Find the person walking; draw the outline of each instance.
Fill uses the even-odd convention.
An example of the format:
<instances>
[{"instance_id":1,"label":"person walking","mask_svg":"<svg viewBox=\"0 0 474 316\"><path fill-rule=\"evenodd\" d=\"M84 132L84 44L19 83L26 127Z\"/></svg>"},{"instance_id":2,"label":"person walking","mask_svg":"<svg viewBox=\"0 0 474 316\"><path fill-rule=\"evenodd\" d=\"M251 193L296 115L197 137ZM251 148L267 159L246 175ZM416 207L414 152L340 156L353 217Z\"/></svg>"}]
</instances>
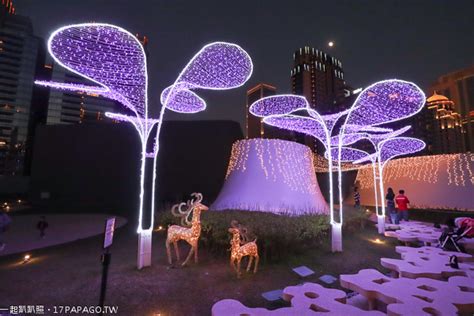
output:
<instances>
[{"instance_id":1,"label":"person walking","mask_svg":"<svg viewBox=\"0 0 474 316\"><path fill-rule=\"evenodd\" d=\"M41 216L39 222L37 223L37 227L40 231L40 238L44 238L45 236L45 231L48 226L49 226L47 221L46 220L45 216Z\"/></svg>"},{"instance_id":2,"label":"person walking","mask_svg":"<svg viewBox=\"0 0 474 316\"><path fill-rule=\"evenodd\" d=\"M398 210L398 212L399 220L409 221L408 212L408 204L410 203L409 199L405 196L405 191L403 190L399 190L399 194L396 196L395 200Z\"/></svg>"},{"instance_id":3,"label":"person walking","mask_svg":"<svg viewBox=\"0 0 474 316\"><path fill-rule=\"evenodd\" d=\"M11 218L2 210L0 210L0 251L3 251L5 248L6 244L3 239L3 235L7 230L11 222Z\"/></svg>"},{"instance_id":4,"label":"person walking","mask_svg":"<svg viewBox=\"0 0 474 316\"><path fill-rule=\"evenodd\" d=\"M395 203L394 198L395 200L395 195L393 190L390 186L387 191L386 197L386 204L387 208L391 221L392 225L393 224L399 225L399 220L398 216L397 211L395 208Z\"/></svg>"},{"instance_id":5,"label":"person walking","mask_svg":"<svg viewBox=\"0 0 474 316\"><path fill-rule=\"evenodd\" d=\"M353 195L354 201L354 207L358 209L360 208L360 193L358 192L358 188L356 187L354 187L354 191Z\"/></svg>"}]
</instances>

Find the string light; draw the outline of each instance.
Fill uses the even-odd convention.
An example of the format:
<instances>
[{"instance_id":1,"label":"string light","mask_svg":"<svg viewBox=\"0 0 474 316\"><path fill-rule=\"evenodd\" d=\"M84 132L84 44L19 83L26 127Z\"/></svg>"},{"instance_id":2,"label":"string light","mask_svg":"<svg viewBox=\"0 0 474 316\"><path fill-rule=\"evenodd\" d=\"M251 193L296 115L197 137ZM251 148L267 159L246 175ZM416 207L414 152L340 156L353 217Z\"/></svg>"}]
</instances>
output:
<instances>
[{"instance_id":1,"label":"string light","mask_svg":"<svg viewBox=\"0 0 474 316\"><path fill-rule=\"evenodd\" d=\"M232 151L228 167L225 185L221 193L211 208L215 210L232 209L237 209L278 213L287 213L293 215L308 213L327 213L328 207L320 192L313 166L313 154L309 148L303 145L288 141L276 139L246 139L237 141L233 144ZM284 193L285 197L279 196L275 198L271 195L261 193L253 194L253 183L259 183L261 176L267 185L267 190L272 190L273 195L278 191Z\"/></svg>"},{"instance_id":2,"label":"string light","mask_svg":"<svg viewBox=\"0 0 474 316\"><path fill-rule=\"evenodd\" d=\"M187 242L191 247L188 255L182 265L185 266L190 259L192 254L194 254L194 260L196 264L198 261L198 243L201 233L202 224L200 220L201 212L209 210L207 206L202 204L203 196L201 193L192 193L190 200L173 205L171 212L173 216L180 217L182 226L174 225L169 226L167 232L167 236L165 244L166 248L168 261L171 266L172 260L170 245L173 244L174 246L178 261L180 260L178 244L178 241L183 240ZM192 216L190 221L189 216Z\"/></svg>"},{"instance_id":3,"label":"string light","mask_svg":"<svg viewBox=\"0 0 474 316\"><path fill-rule=\"evenodd\" d=\"M252 104L249 111L254 115L264 117L263 122L269 125L309 135L315 138L322 143L328 153L328 170L333 170L333 163L331 151L331 136L334 128L338 120L349 112L348 110L337 113L322 116L316 111L310 107L305 97L293 95L275 95L259 100ZM339 221L335 220L333 192L333 177L332 172L329 172L329 192L330 222L332 229L332 247L333 251L339 251L343 250L336 244L340 243L340 238L343 217L341 207L339 214ZM306 112L309 116L296 115L297 112Z\"/></svg>"},{"instance_id":4,"label":"string light","mask_svg":"<svg viewBox=\"0 0 474 316\"><path fill-rule=\"evenodd\" d=\"M426 145L423 141L415 138L405 137L397 137L384 140L378 146L379 150L379 161L383 167L389 160L399 156L416 153L424 149Z\"/></svg>"},{"instance_id":5,"label":"string light","mask_svg":"<svg viewBox=\"0 0 474 316\"><path fill-rule=\"evenodd\" d=\"M160 99L162 104L166 104L168 109L170 109L175 112L184 113L196 113L205 110L206 106L206 102L196 94L192 91L184 88L177 91L173 97L166 103L166 99L169 93L174 87L169 87L164 89L161 95Z\"/></svg>"},{"instance_id":6,"label":"string light","mask_svg":"<svg viewBox=\"0 0 474 316\"><path fill-rule=\"evenodd\" d=\"M40 81L35 82L40 85L79 92L94 93L118 101L133 112L135 117L116 113L105 113L108 117L121 121L129 121L138 132L142 144L141 153L139 211L138 232L142 238L150 240L146 247L151 249L151 233L153 229L156 183L156 164L159 148L159 137L166 107L179 113L193 113L204 110L206 106L205 101L194 93L190 89L203 89L218 90L231 89L243 85L252 74L253 66L249 55L238 45L222 42L215 42L204 46L190 61L179 74L175 82L161 94L162 105L158 119L148 118L148 80L146 54L139 40L132 34L124 29L114 25L99 23L85 23L62 27L52 33L48 41L48 51L57 63L67 69L97 84L97 86L91 86ZM149 195L151 199L151 219L149 228L143 228L142 221L143 217L145 165L147 158L153 158L153 174L152 189ZM152 129L156 124L157 129L152 153L147 153L146 147Z\"/></svg>"},{"instance_id":7,"label":"string light","mask_svg":"<svg viewBox=\"0 0 474 316\"><path fill-rule=\"evenodd\" d=\"M448 154L425 156L409 157L392 160L386 163L384 167L384 182L390 182L399 179L406 179L412 181L422 182L432 184L437 184L446 173L448 181L445 185L452 186L466 186L470 183L473 184L471 176L473 169L472 159L474 155L473 153L462 153L460 154ZM360 183L361 189L372 187L372 177L370 169L368 165L362 165L359 169L356 181ZM446 166L442 170L441 166ZM457 182L453 181L457 178Z\"/></svg>"},{"instance_id":8,"label":"string light","mask_svg":"<svg viewBox=\"0 0 474 316\"><path fill-rule=\"evenodd\" d=\"M353 148L347 147L341 147L341 154L340 156L342 160L342 162L353 162L369 156L369 154L365 151ZM332 148L331 150L333 157L337 157L338 156L338 148ZM325 158L328 159L328 153L326 150L325 154ZM337 158L335 159L337 162Z\"/></svg>"},{"instance_id":9,"label":"string light","mask_svg":"<svg viewBox=\"0 0 474 316\"><path fill-rule=\"evenodd\" d=\"M308 104L306 98L302 96L288 94L288 95L283 94L279 95L265 97L258 100L252 104L249 108L249 112L255 116L260 117L266 117L272 115L279 115L288 114L295 111L305 109Z\"/></svg>"},{"instance_id":10,"label":"string light","mask_svg":"<svg viewBox=\"0 0 474 316\"><path fill-rule=\"evenodd\" d=\"M377 82L364 89L358 96L348 113L339 132L338 157L338 173L339 207L342 215L343 209L341 157L344 144L345 135L349 132L346 128L353 129L353 126L376 126L401 120L412 116L421 111L426 99L424 92L418 86L411 82L395 79L391 79ZM380 188L384 188L382 182L383 176L380 161L378 168L380 181L379 180ZM385 206L382 202L382 220L384 220L385 212ZM376 152L380 150L376 147Z\"/></svg>"}]
</instances>

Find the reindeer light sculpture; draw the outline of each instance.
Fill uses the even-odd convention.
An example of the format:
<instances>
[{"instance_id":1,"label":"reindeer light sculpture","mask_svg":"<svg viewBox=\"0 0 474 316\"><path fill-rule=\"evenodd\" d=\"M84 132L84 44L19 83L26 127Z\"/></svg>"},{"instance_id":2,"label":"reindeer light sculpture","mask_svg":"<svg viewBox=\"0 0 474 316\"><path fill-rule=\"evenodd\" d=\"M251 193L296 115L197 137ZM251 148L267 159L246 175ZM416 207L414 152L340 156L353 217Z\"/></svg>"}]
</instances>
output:
<instances>
[{"instance_id":1,"label":"reindeer light sculpture","mask_svg":"<svg viewBox=\"0 0 474 316\"><path fill-rule=\"evenodd\" d=\"M255 258L253 273L257 272L259 260L258 249L256 242L256 239L252 241L249 241L247 235L247 229L239 224L237 221L233 220L231 223L231 227L228 231L232 234L231 245L231 251L230 264L232 268L237 272L237 277L240 278L241 276L241 270L240 272L242 258L249 255L249 260L246 271L249 272L253 261Z\"/></svg>"},{"instance_id":2,"label":"reindeer light sculpture","mask_svg":"<svg viewBox=\"0 0 474 316\"><path fill-rule=\"evenodd\" d=\"M209 208L201 203L203 198L202 193L194 193L190 195L193 197L185 203L184 202L176 204L172 207L171 211L174 216L181 217L181 226L177 225L173 225L169 227L167 233L166 246L168 261L171 266L172 260L170 245L174 245L177 261L180 261L180 255L177 241L183 240L190 244L191 248L187 257L182 264L182 267L186 265L194 253L194 259L195 263L198 263L198 243L201 233L201 226L200 217L201 211L207 211ZM192 218L190 221L189 219L192 213ZM186 207L184 210L181 208ZM191 226L189 227L183 227L185 226Z\"/></svg>"}]
</instances>

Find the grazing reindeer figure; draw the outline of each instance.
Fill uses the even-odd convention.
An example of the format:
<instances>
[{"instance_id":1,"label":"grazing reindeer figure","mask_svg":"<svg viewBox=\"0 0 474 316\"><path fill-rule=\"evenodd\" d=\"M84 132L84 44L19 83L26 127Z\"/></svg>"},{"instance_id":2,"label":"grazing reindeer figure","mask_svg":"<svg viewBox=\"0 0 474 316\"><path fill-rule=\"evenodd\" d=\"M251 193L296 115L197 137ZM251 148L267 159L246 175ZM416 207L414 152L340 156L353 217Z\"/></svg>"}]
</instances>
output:
<instances>
[{"instance_id":1,"label":"grazing reindeer figure","mask_svg":"<svg viewBox=\"0 0 474 316\"><path fill-rule=\"evenodd\" d=\"M181 226L177 225L173 225L169 227L167 233L166 246L168 261L171 266L172 260L170 248L170 244L173 243L175 250L177 261L180 261L180 255L177 243L180 240L184 240L192 246L187 257L182 264L184 267L188 262L194 252L194 260L196 264L198 261L198 242L201 232L201 228L200 215L201 211L205 211L209 208L201 203L203 197L201 193L194 193L190 195L193 197L185 203L184 202L177 204L172 207L171 211L174 216L181 217ZM192 219L190 222L189 218L192 213ZM186 207L184 211L182 207ZM191 226L189 227L182 227L184 226Z\"/></svg>"},{"instance_id":2,"label":"grazing reindeer figure","mask_svg":"<svg viewBox=\"0 0 474 316\"><path fill-rule=\"evenodd\" d=\"M256 239L253 241L249 241L247 235L247 229L239 224L237 221L233 220L231 223L231 227L228 231L232 234L231 247L231 251L230 264L233 269L237 272L237 277L240 278L241 276L241 272L240 270L242 257L249 256L249 260L246 271L249 272L253 259L255 259L254 268L253 272L256 273L257 271L259 261L258 248L256 243Z\"/></svg>"}]
</instances>

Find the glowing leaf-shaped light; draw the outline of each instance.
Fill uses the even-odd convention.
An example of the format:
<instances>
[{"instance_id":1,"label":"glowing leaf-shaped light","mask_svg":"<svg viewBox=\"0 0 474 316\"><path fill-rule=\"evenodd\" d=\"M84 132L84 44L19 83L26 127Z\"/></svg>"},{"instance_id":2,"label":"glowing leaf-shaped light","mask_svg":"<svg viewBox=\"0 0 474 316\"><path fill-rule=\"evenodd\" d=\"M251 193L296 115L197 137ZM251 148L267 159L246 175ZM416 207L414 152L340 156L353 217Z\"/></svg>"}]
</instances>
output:
<instances>
[{"instance_id":1,"label":"glowing leaf-shaped light","mask_svg":"<svg viewBox=\"0 0 474 316\"><path fill-rule=\"evenodd\" d=\"M175 112L186 113L196 113L205 110L206 106L206 102L194 92L190 90L186 89L172 89L172 85L163 91L160 98L162 105L166 103L166 107L171 110ZM174 95L167 99L168 95L171 90Z\"/></svg>"},{"instance_id":2,"label":"glowing leaf-shaped light","mask_svg":"<svg viewBox=\"0 0 474 316\"><path fill-rule=\"evenodd\" d=\"M342 147L341 150L341 162L352 162L368 157L369 155L368 153L362 150L357 149L348 147ZM333 160L337 161L338 153L338 148L332 148L331 150L331 154L333 158ZM328 152L325 152L325 158L328 159Z\"/></svg>"},{"instance_id":3,"label":"glowing leaf-shaped light","mask_svg":"<svg viewBox=\"0 0 474 316\"><path fill-rule=\"evenodd\" d=\"M357 98L353 106L353 109L348 116L346 123L355 125L366 126L378 125L395 121L410 117L421 110L426 100L424 93L418 86L411 82L394 79L377 82L362 91Z\"/></svg>"},{"instance_id":4,"label":"glowing leaf-shaped light","mask_svg":"<svg viewBox=\"0 0 474 316\"><path fill-rule=\"evenodd\" d=\"M290 113L296 110L303 109L307 107L308 103L305 97L296 95L276 95L262 98L255 102L250 106L249 111L254 115L259 117L263 117L273 115L281 115Z\"/></svg>"},{"instance_id":5,"label":"glowing leaf-shaped light","mask_svg":"<svg viewBox=\"0 0 474 316\"><path fill-rule=\"evenodd\" d=\"M426 145L423 141L415 138L405 137L396 137L398 138L393 138L382 141L378 146L379 148L380 161L383 165L391 159L395 157L414 153L418 152L424 149Z\"/></svg>"},{"instance_id":6,"label":"glowing leaf-shaped light","mask_svg":"<svg viewBox=\"0 0 474 316\"><path fill-rule=\"evenodd\" d=\"M352 134L348 134L342 135L343 139L342 140L342 146L346 146L351 145L363 139L367 139L367 133L350 133ZM335 146L334 147L339 145L339 135L337 135L330 138L331 146Z\"/></svg>"},{"instance_id":7,"label":"glowing leaf-shaped light","mask_svg":"<svg viewBox=\"0 0 474 316\"><path fill-rule=\"evenodd\" d=\"M384 133L391 132L394 130L391 128L382 127L374 126L364 126L359 125L347 124L346 127L346 133L359 132L365 132Z\"/></svg>"},{"instance_id":8,"label":"glowing leaf-shaped light","mask_svg":"<svg viewBox=\"0 0 474 316\"><path fill-rule=\"evenodd\" d=\"M98 23L88 23L67 26L56 30L49 39L48 44L49 51L57 63L75 73L94 82L107 90L101 95L117 100L136 113L142 114L146 112L147 102L147 90L146 58L142 45L134 35L123 29L113 25Z\"/></svg>"},{"instance_id":9,"label":"glowing leaf-shaped light","mask_svg":"<svg viewBox=\"0 0 474 316\"><path fill-rule=\"evenodd\" d=\"M216 42L204 46L191 60L186 66L178 78L178 82L187 83L191 88L214 89L212 90L230 89L238 87L242 85L248 80L252 73L253 69L253 65L250 57L245 50L235 44L223 42Z\"/></svg>"},{"instance_id":10,"label":"glowing leaf-shaped light","mask_svg":"<svg viewBox=\"0 0 474 316\"><path fill-rule=\"evenodd\" d=\"M378 150L378 145L383 141L389 139L394 138L401 135L410 129L411 129L411 126L406 126L396 130L388 133L376 134L366 133L367 139L372 143L376 150Z\"/></svg>"},{"instance_id":11,"label":"glowing leaf-shaped light","mask_svg":"<svg viewBox=\"0 0 474 316\"><path fill-rule=\"evenodd\" d=\"M269 116L264 118L263 121L266 124L279 128L297 132L312 136L316 138L325 144L325 127L321 122L311 118L293 115L284 115L280 116Z\"/></svg>"}]
</instances>

